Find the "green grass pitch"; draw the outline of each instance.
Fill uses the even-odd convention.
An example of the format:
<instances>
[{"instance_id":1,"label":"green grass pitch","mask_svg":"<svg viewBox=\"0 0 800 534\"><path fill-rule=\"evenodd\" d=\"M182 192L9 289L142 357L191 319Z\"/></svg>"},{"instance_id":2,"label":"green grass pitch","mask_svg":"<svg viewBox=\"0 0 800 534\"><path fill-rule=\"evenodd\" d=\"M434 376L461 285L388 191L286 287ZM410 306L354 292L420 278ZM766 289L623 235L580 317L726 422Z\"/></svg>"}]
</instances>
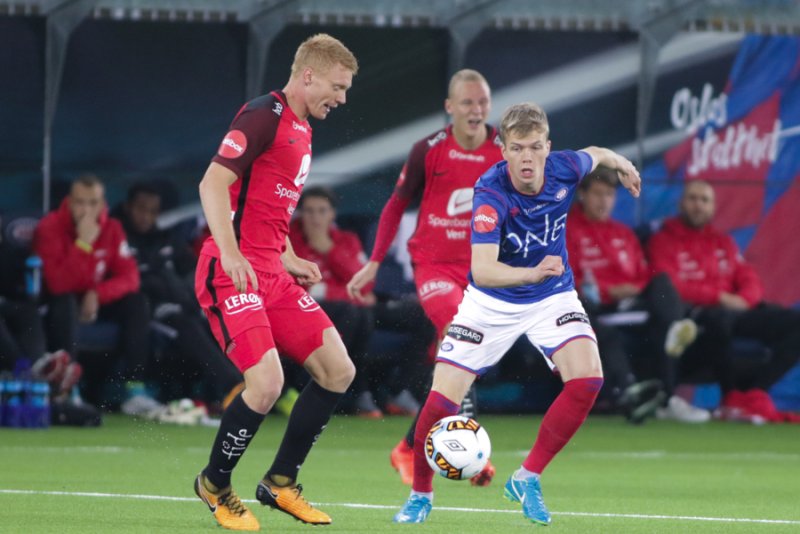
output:
<instances>
[{"instance_id":1,"label":"green grass pitch","mask_svg":"<svg viewBox=\"0 0 800 534\"><path fill-rule=\"evenodd\" d=\"M620 418L591 416L579 433L550 466L542 479L545 499L554 517L548 531L579 533L705 533L800 532L800 426L752 426L720 422L697 426L654 421L638 428L627 425ZM110 415L100 429L0 430L0 533L185 533L220 532L209 511L192 493L193 477L205 464L215 429L164 425ZM498 477L488 489L436 477L434 510L425 525L392 525L391 518L409 493L387 461L390 449L406 431L408 418L387 418L378 422L342 416L334 418L300 473L306 496L334 517L331 527L311 527L252 502L256 483L269 465L287 420L269 415L234 475L234 486L260 519L263 532L379 533L384 532L457 533L506 533L540 528L525 520L517 506L502 499L502 484L531 446L541 416L481 416L492 439Z\"/></svg>"}]
</instances>

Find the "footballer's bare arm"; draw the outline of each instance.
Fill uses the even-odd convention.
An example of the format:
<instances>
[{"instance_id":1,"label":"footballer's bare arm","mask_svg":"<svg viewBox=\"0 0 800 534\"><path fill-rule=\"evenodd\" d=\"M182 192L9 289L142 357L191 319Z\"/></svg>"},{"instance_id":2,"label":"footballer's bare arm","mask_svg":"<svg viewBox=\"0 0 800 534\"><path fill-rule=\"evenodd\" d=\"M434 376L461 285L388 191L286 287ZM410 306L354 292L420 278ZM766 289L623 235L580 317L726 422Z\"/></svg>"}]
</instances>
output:
<instances>
[{"instance_id":1,"label":"footballer's bare arm","mask_svg":"<svg viewBox=\"0 0 800 534\"><path fill-rule=\"evenodd\" d=\"M231 279L238 292L243 292L247 290L248 278L254 290L258 290L258 282L255 272L249 262L240 252L231 221L231 206L228 188L238 179L235 173L216 162L211 162L199 186L199 192L204 214L215 242L220 251L220 262L224 271Z\"/></svg>"},{"instance_id":2,"label":"footballer's bare arm","mask_svg":"<svg viewBox=\"0 0 800 534\"><path fill-rule=\"evenodd\" d=\"M513 267L498 261L499 245L495 244L472 244L472 250L471 269L474 282L481 287L494 288L511 287L538 283L552 276L559 276L564 273L564 265L561 256L546 256L538 265L531 267Z\"/></svg>"},{"instance_id":3,"label":"footballer's bare arm","mask_svg":"<svg viewBox=\"0 0 800 534\"><path fill-rule=\"evenodd\" d=\"M635 197L639 197L641 190L641 178L638 171L633 164L625 157L609 149L591 146L580 150L591 156L593 162L592 167L592 171L596 169L599 165L616 171L621 184Z\"/></svg>"}]
</instances>

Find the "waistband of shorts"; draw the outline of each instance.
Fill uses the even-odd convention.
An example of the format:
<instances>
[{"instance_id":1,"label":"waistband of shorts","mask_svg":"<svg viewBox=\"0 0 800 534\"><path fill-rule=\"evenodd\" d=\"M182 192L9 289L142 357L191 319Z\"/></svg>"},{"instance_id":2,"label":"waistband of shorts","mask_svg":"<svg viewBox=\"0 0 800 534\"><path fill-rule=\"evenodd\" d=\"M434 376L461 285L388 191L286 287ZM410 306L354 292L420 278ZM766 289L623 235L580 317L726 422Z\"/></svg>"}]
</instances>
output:
<instances>
[{"instance_id":1,"label":"waistband of shorts","mask_svg":"<svg viewBox=\"0 0 800 534\"><path fill-rule=\"evenodd\" d=\"M564 294L575 293L574 289L553 294L539 301L528 303L512 303L494 297L482 291L471 283L467 287L465 293L465 299L468 295L474 301L481 305L490 309L512 313L521 312L529 309L533 306L547 303L550 299L557 298Z\"/></svg>"},{"instance_id":2,"label":"waistband of shorts","mask_svg":"<svg viewBox=\"0 0 800 534\"><path fill-rule=\"evenodd\" d=\"M496 298L485 293L471 283L467 285L464 298L469 298L480 305L493 310L508 312L521 312L530 308L532 304L524 304L512 303Z\"/></svg>"}]
</instances>

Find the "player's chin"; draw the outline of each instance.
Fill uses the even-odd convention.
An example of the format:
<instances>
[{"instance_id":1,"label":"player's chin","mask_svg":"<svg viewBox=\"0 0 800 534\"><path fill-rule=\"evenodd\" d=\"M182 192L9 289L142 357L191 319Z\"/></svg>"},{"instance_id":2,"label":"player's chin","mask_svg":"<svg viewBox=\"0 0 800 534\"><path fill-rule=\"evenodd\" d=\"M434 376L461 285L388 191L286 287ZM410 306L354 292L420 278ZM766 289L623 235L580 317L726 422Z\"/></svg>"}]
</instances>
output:
<instances>
[{"instance_id":1,"label":"player's chin","mask_svg":"<svg viewBox=\"0 0 800 534\"><path fill-rule=\"evenodd\" d=\"M331 112L334 108L326 105L322 105L320 110L319 110L317 115L315 115L315 118L322 120L324 120Z\"/></svg>"}]
</instances>

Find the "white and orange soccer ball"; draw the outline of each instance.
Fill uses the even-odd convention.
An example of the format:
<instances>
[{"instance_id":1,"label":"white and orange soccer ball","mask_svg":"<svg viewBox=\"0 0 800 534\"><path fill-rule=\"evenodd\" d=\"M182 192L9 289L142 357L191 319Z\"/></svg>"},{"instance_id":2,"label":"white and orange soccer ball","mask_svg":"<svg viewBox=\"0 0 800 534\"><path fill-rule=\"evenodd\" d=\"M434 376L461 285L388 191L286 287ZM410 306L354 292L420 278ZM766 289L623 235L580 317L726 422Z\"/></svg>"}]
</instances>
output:
<instances>
[{"instance_id":1,"label":"white and orange soccer ball","mask_svg":"<svg viewBox=\"0 0 800 534\"><path fill-rule=\"evenodd\" d=\"M431 468L442 476L452 480L463 480L470 479L481 471L487 463L491 454L491 443L487 432L477 421L468 417L456 415L441 419L431 427L425 442L425 456Z\"/></svg>"}]
</instances>

